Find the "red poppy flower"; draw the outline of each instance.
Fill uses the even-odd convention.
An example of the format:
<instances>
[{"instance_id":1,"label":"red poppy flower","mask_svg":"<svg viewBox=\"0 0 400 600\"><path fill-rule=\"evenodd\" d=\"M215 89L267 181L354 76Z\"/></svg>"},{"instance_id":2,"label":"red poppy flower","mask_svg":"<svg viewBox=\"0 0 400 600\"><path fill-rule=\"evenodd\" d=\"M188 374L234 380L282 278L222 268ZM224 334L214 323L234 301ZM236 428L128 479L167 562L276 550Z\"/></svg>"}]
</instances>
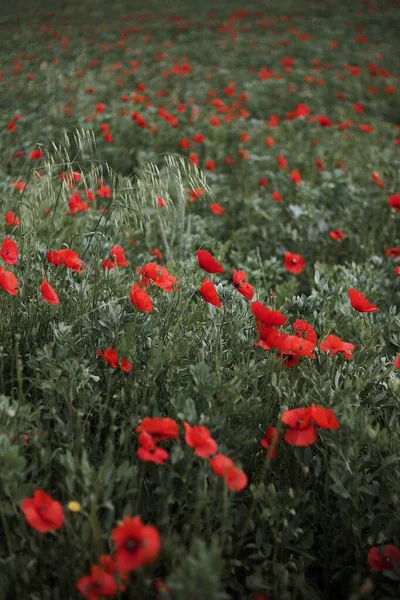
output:
<instances>
[{"instance_id":1,"label":"red poppy flower","mask_svg":"<svg viewBox=\"0 0 400 600\"><path fill-rule=\"evenodd\" d=\"M346 238L347 237L345 233L339 228L329 232L329 236L335 241L339 241Z\"/></svg>"},{"instance_id":2,"label":"red poppy flower","mask_svg":"<svg viewBox=\"0 0 400 600\"><path fill-rule=\"evenodd\" d=\"M400 566L400 549L392 544L388 544L382 548L378 546L373 547L369 550L368 555L368 563L371 570L376 571L395 571L395 565Z\"/></svg>"},{"instance_id":3,"label":"red poppy flower","mask_svg":"<svg viewBox=\"0 0 400 600\"><path fill-rule=\"evenodd\" d=\"M360 312L365 312L369 313L374 312L378 312L379 310L377 306L372 304L367 300L365 296L358 291L354 289L349 289L348 294L352 308Z\"/></svg>"},{"instance_id":4,"label":"red poppy flower","mask_svg":"<svg viewBox=\"0 0 400 600\"><path fill-rule=\"evenodd\" d=\"M233 270L233 284L237 291L248 300L251 301L254 295L254 287L244 280L248 277L245 272L241 271Z\"/></svg>"},{"instance_id":5,"label":"red poppy flower","mask_svg":"<svg viewBox=\"0 0 400 600\"><path fill-rule=\"evenodd\" d=\"M400 369L400 353L396 358L392 364L395 368Z\"/></svg>"},{"instance_id":6,"label":"red poppy flower","mask_svg":"<svg viewBox=\"0 0 400 600\"><path fill-rule=\"evenodd\" d=\"M193 139L193 143L194 142L197 144L201 144L203 143L205 138L203 134L199 133L198 133L194 135L192 139Z\"/></svg>"},{"instance_id":7,"label":"red poppy flower","mask_svg":"<svg viewBox=\"0 0 400 600\"><path fill-rule=\"evenodd\" d=\"M33 160L38 160L42 158L43 158L43 153L38 149L31 151L29 155L29 158Z\"/></svg>"},{"instance_id":8,"label":"red poppy flower","mask_svg":"<svg viewBox=\"0 0 400 600\"><path fill-rule=\"evenodd\" d=\"M282 169L286 169L287 167L287 163L285 157L281 155L279 155L277 160L278 162L279 167Z\"/></svg>"},{"instance_id":9,"label":"red poppy flower","mask_svg":"<svg viewBox=\"0 0 400 600\"><path fill-rule=\"evenodd\" d=\"M206 458L217 452L217 444L212 437L208 428L204 426L196 426L192 427L186 422L184 422L185 434L185 440L186 444L194 449L195 454L201 458Z\"/></svg>"},{"instance_id":10,"label":"red poppy flower","mask_svg":"<svg viewBox=\"0 0 400 600\"><path fill-rule=\"evenodd\" d=\"M153 256L154 256L160 260L162 260L164 257L162 253L159 249L159 248L156 247L152 249L151 254Z\"/></svg>"},{"instance_id":11,"label":"red poppy flower","mask_svg":"<svg viewBox=\"0 0 400 600\"><path fill-rule=\"evenodd\" d=\"M50 304L57 305L61 304L60 303L60 302L57 294L50 284L43 279L42 284L41 282L40 290L42 294L42 300Z\"/></svg>"},{"instance_id":12,"label":"red poppy flower","mask_svg":"<svg viewBox=\"0 0 400 600\"><path fill-rule=\"evenodd\" d=\"M206 191L202 188L195 188L190 190L189 191L189 200L192 202L196 201L198 197L199 197L204 194L204 191Z\"/></svg>"},{"instance_id":13,"label":"red poppy flower","mask_svg":"<svg viewBox=\"0 0 400 600\"><path fill-rule=\"evenodd\" d=\"M385 249L385 255L386 257L390 257L399 258L400 256L400 247L392 247Z\"/></svg>"},{"instance_id":14,"label":"red poppy flower","mask_svg":"<svg viewBox=\"0 0 400 600\"><path fill-rule=\"evenodd\" d=\"M18 247L15 241L8 237L6 237L2 243L0 254L3 261L9 265L13 265L17 262L18 258Z\"/></svg>"},{"instance_id":15,"label":"red poppy flower","mask_svg":"<svg viewBox=\"0 0 400 600\"><path fill-rule=\"evenodd\" d=\"M206 170L213 171L215 171L216 167L215 162L212 160L207 160L204 165Z\"/></svg>"},{"instance_id":16,"label":"red poppy flower","mask_svg":"<svg viewBox=\"0 0 400 600\"><path fill-rule=\"evenodd\" d=\"M4 290L11 295L18 295L18 282L15 276L12 272L7 271L0 267L0 288Z\"/></svg>"},{"instance_id":17,"label":"red poppy flower","mask_svg":"<svg viewBox=\"0 0 400 600\"><path fill-rule=\"evenodd\" d=\"M113 368L117 368L118 364L118 354L116 350L111 348L108 348L103 352L97 349L96 354L99 356L103 357L109 365L109 366Z\"/></svg>"},{"instance_id":18,"label":"red poppy flower","mask_svg":"<svg viewBox=\"0 0 400 600\"><path fill-rule=\"evenodd\" d=\"M208 460L213 471L220 477L224 478L229 489L236 492L242 491L247 485L248 480L246 474L241 469L237 468L231 459L222 454L218 454L213 458Z\"/></svg>"},{"instance_id":19,"label":"red poppy flower","mask_svg":"<svg viewBox=\"0 0 400 600\"><path fill-rule=\"evenodd\" d=\"M62 505L53 499L52 497L41 490L36 490L32 498L25 498L21 504L21 508L29 525L37 531L41 533L46 533L50 531L57 530L63 525L64 519L64 514Z\"/></svg>"},{"instance_id":20,"label":"red poppy flower","mask_svg":"<svg viewBox=\"0 0 400 600\"><path fill-rule=\"evenodd\" d=\"M300 334L305 333L304 339L309 341L313 343L315 347L318 339L315 331L311 325L303 320L298 319L292 324L292 329L297 330L296 337L304 337Z\"/></svg>"},{"instance_id":21,"label":"red poppy flower","mask_svg":"<svg viewBox=\"0 0 400 600\"><path fill-rule=\"evenodd\" d=\"M325 429L339 429L340 425L337 420L333 412L329 409L316 406L313 403L310 407L293 409L285 411L281 417L282 421L291 428L285 431L285 439L290 445L303 446L308 446L315 442L317 438L317 431L316 426Z\"/></svg>"},{"instance_id":22,"label":"red poppy flower","mask_svg":"<svg viewBox=\"0 0 400 600\"><path fill-rule=\"evenodd\" d=\"M330 334L326 338L320 345L320 350L329 352L331 356L339 352L341 352L345 357L349 359L354 359L351 351L355 349L355 346L352 344L347 342L343 342L340 338L334 335Z\"/></svg>"},{"instance_id":23,"label":"red poppy flower","mask_svg":"<svg viewBox=\"0 0 400 600\"><path fill-rule=\"evenodd\" d=\"M130 296L130 300L138 310L145 312L149 312L153 311L153 306L152 301L150 297L145 290L139 287L139 285L135 282L131 289Z\"/></svg>"},{"instance_id":24,"label":"red poppy flower","mask_svg":"<svg viewBox=\"0 0 400 600\"><path fill-rule=\"evenodd\" d=\"M158 464L164 464L168 459L169 453L165 450L156 446L155 442L152 436L145 432L142 432L139 436L138 441L140 446L137 450L137 455L139 459L145 462L152 462Z\"/></svg>"},{"instance_id":25,"label":"red poppy flower","mask_svg":"<svg viewBox=\"0 0 400 600\"><path fill-rule=\"evenodd\" d=\"M265 140L265 144L270 147L273 147L275 145L275 141L274 140L272 137L268 136Z\"/></svg>"},{"instance_id":26,"label":"red poppy flower","mask_svg":"<svg viewBox=\"0 0 400 600\"><path fill-rule=\"evenodd\" d=\"M272 199L278 202L282 202L283 201L283 197L279 192L275 191L273 191L271 197L272 195Z\"/></svg>"},{"instance_id":27,"label":"red poppy flower","mask_svg":"<svg viewBox=\"0 0 400 600\"><path fill-rule=\"evenodd\" d=\"M206 277L203 282L199 290L200 294L206 302L217 307L221 307L222 303L218 295L218 293L213 282Z\"/></svg>"},{"instance_id":28,"label":"red poppy flower","mask_svg":"<svg viewBox=\"0 0 400 600\"><path fill-rule=\"evenodd\" d=\"M250 307L253 314L257 320L270 327L282 326L286 323L287 319L282 313L270 309L264 305L260 301L256 301L251 303Z\"/></svg>"},{"instance_id":29,"label":"red poppy flower","mask_svg":"<svg viewBox=\"0 0 400 600\"><path fill-rule=\"evenodd\" d=\"M302 256L298 254L294 254L288 251L286 251L284 255L284 268L290 272L294 274L300 274L304 268L306 263Z\"/></svg>"},{"instance_id":30,"label":"red poppy flower","mask_svg":"<svg viewBox=\"0 0 400 600\"><path fill-rule=\"evenodd\" d=\"M298 170L297 169L293 169L290 173L290 177L293 183L296 184L296 185L301 183L302 179L300 174Z\"/></svg>"},{"instance_id":31,"label":"red poppy flower","mask_svg":"<svg viewBox=\"0 0 400 600\"><path fill-rule=\"evenodd\" d=\"M118 587L116 582L112 575L99 566L92 565L90 575L81 577L76 583L77 590L88 600L100 600L104 597L111 597L117 595Z\"/></svg>"},{"instance_id":32,"label":"red poppy flower","mask_svg":"<svg viewBox=\"0 0 400 600\"><path fill-rule=\"evenodd\" d=\"M267 450L265 457L269 459L275 459L277 452L277 446L279 438L279 434L276 428L270 425L267 430L265 434L265 438L261 440L260 445Z\"/></svg>"},{"instance_id":33,"label":"red poppy flower","mask_svg":"<svg viewBox=\"0 0 400 600\"><path fill-rule=\"evenodd\" d=\"M196 253L199 267L208 273L220 273L224 272L224 268L208 251L204 250L197 250Z\"/></svg>"},{"instance_id":34,"label":"red poppy flower","mask_svg":"<svg viewBox=\"0 0 400 600\"><path fill-rule=\"evenodd\" d=\"M18 226L20 222L20 221L19 217L14 214L14 213L10 211L6 213L6 218L5 216L6 224L9 226Z\"/></svg>"},{"instance_id":35,"label":"red poppy flower","mask_svg":"<svg viewBox=\"0 0 400 600\"><path fill-rule=\"evenodd\" d=\"M389 206L393 209L397 211L400 211L400 194L394 194L389 197L388 202Z\"/></svg>"},{"instance_id":36,"label":"red poppy flower","mask_svg":"<svg viewBox=\"0 0 400 600\"><path fill-rule=\"evenodd\" d=\"M373 130L373 126L372 126L368 124L360 124L359 127L360 130L366 133L371 133Z\"/></svg>"},{"instance_id":37,"label":"red poppy flower","mask_svg":"<svg viewBox=\"0 0 400 600\"><path fill-rule=\"evenodd\" d=\"M222 206L216 203L211 203L210 205L210 209L213 214L220 215L225 211L225 208Z\"/></svg>"},{"instance_id":38,"label":"red poppy flower","mask_svg":"<svg viewBox=\"0 0 400 600\"><path fill-rule=\"evenodd\" d=\"M259 183L260 187L262 187L264 188L268 186L268 179L267 181L266 177L262 176L261 178L260 176Z\"/></svg>"},{"instance_id":39,"label":"red poppy flower","mask_svg":"<svg viewBox=\"0 0 400 600\"><path fill-rule=\"evenodd\" d=\"M151 436L156 441L162 441L170 439L179 439L179 425L172 419L168 417L163 418L155 417L145 417L136 428L137 433L145 432Z\"/></svg>"},{"instance_id":40,"label":"red poppy flower","mask_svg":"<svg viewBox=\"0 0 400 600\"><path fill-rule=\"evenodd\" d=\"M115 558L118 570L124 573L130 572L145 565L152 564L157 558L159 554L161 545L160 535L157 529L150 525L144 525L139 516L135 517L125 517L121 524L114 528L111 535L113 541L116 547L115 554Z\"/></svg>"},{"instance_id":41,"label":"red poppy flower","mask_svg":"<svg viewBox=\"0 0 400 600\"><path fill-rule=\"evenodd\" d=\"M384 187L384 183L380 176L376 171L372 171L371 176L371 181L377 185L378 187L382 188Z\"/></svg>"},{"instance_id":42,"label":"red poppy flower","mask_svg":"<svg viewBox=\"0 0 400 600\"><path fill-rule=\"evenodd\" d=\"M126 260L124 250L120 245L114 245L111 249L109 254L109 258L107 258L103 261L102 266L103 269L112 269L116 266L120 266L127 267L129 266Z\"/></svg>"},{"instance_id":43,"label":"red poppy flower","mask_svg":"<svg viewBox=\"0 0 400 600\"><path fill-rule=\"evenodd\" d=\"M150 280L164 291L169 293L173 291L175 285L179 282L176 278L170 274L164 266L153 263L147 263L137 269L137 273L140 273L142 276L139 284L144 287L148 287Z\"/></svg>"}]
</instances>

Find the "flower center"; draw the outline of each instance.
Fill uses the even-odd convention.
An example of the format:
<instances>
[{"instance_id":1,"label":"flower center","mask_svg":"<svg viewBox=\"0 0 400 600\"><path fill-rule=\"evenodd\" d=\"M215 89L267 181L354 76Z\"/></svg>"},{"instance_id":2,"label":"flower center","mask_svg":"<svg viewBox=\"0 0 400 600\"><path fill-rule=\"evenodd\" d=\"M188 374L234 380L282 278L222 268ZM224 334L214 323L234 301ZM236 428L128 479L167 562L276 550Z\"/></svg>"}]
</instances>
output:
<instances>
[{"instance_id":1,"label":"flower center","mask_svg":"<svg viewBox=\"0 0 400 600\"><path fill-rule=\"evenodd\" d=\"M125 549L129 552L133 552L136 550L137 546L137 544L135 540L133 539L128 539L125 543Z\"/></svg>"}]
</instances>

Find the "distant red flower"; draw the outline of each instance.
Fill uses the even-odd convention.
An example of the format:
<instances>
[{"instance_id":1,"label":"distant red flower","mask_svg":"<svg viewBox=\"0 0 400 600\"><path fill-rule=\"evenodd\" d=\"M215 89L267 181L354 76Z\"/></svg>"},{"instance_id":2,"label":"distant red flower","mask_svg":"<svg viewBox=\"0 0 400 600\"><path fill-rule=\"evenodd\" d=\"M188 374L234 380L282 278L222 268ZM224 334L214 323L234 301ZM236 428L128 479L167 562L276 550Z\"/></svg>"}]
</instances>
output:
<instances>
[{"instance_id":1,"label":"distant red flower","mask_svg":"<svg viewBox=\"0 0 400 600\"><path fill-rule=\"evenodd\" d=\"M42 294L42 300L50 304L57 305L61 304L60 303L60 302L57 294L50 284L43 279L42 284L41 282L40 290Z\"/></svg>"},{"instance_id":2,"label":"distant red flower","mask_svg":"<svg viewBox=\"0 0 400 600\"><path fill-rule=\"evenodd\" d=\"M286 160L284 156L280 155L277 160L278 162L278 164L281 169L285 169L287 168L287 164Z\"/></svg>"},{"instance_id":3,"label":"distant red flower","mask_svg":"<svg viewBox=\"0 0 400 600\"><path fill-rule=\"evenodd\" d=\"M281 326L285 324L287 320L286 316L281 313L282 312L271 310L260 302L260 301L256 301L251 303L250 307L252 312L256 319L265 325L272 327L276 327Z\"/></svg>"},{"instance_id":4,"label":"distant red flower","mask_svg":"<svg viewBox=\"0 0 400 600\"><path fill-rule=\"evenodd\" d=\"M271 195L273 200L274 200L278 202L282 202L283 201L283 197L279 192L275 191L273 191Z\"/></svg>"},{"instance_id":5,"label":"distant red flower","mask_svg":"<svg viewBox=\"0 0 400 600\"><path fill-rule=\"evenodd\" d=\"M348 294L352 308L353 308L359 312L365 312L369 313L374 312L378 312L379 310L377 306L369 302L364 295L355 289L349 289Z\"/></svg>"},{"instance_id":6,"label":"distant red flower","mask_svg":"<svg viewBox=\"0 0 400 600\"><path fill-rule=\"evenodd\" d=\"M371 133L373 130L373 126L372 126L368 124L360 124L359 126L360 130L366 133Z\"/></svg>"},{"instance_id":7,"label":"distant red flower","mask_svg":"<svg viewBox=\"0 0 400 600\"><path fill-rule=\"evenodd\" d=\"M196 253L199 267L208 273L220 273L224 272L224 268L208 251L204 250L197 250Z\"/></svg>"},{"instance_id":8,"label":"distant red flower","mask_svg":"<svg viewBox=\"0 0 400 600\"><path fill-rule=\"evenodd\" d=\"M5 263L9 265L13 265L17 262L18 258L18 247L15 241L8 237L6 237L3 241L1 246L0 255L2 259Z\"/></svg>"},{"instance_id":9,"label":"distant red flower","mask_svg":"<svg viewBox=\"0 0 400 600\"><path fill-rule=\"evenodd\" d=\"M212 213L216 215L220 215L224 213L225 209L224 207L216 203L211 203L210 205L210 209Z\"/></svg>"},{"instance_id":10,"label":"distant red flower","mask_svg":"<svg viewBox=\"0 0 400 600\"><path fill-rule=\"evenodd\" d=\"M262 176L261 178L260 176L259 183L260 187L262 187L264 188L268 186L268 182L266 178L267 177Z\"/></svg>"},{"instance_id":11,"label":"distant red flower","mask_svg":"<svg viewBox=\"0 0 400 600\"><path fill-rule=\"evenodd\" d=\"M297 169L293 169L290 173L290 177L293 183L297 185L301 183L302 179L300 174L298 170Z\"/></svg>"},{"instance_id":12,"label":"distant red flower","mask_svg":"<svg viewBox=\"0 0 400 600\"><path fill-rule=\"evenodd\" d=\"M156 446L154 439L151 435L145 432L141 432L139 436L138 441L140 446L137 450L137 455L139 459L145 462L152 462L158 464L164 464L168 460L169 454L165 449L160 448Z\"/></svg>"},{"instance_id":13,"label":"distant red flower","mask_svg":"<svg viewBox=\"0 0 400 600\"><path fill-rule=\"evenodd\" d=\"M114 245L111 249L109 253L109 258L107 258L103 261L102 266L103 269L112 269L116 266L120 266L127 267L129 266L127 260L126 262L125 253L123 247L118 245Z\"/></svg>"},{"instance_id":14,"label":"distant red flower","mask_svg":"<svg viewBox=\"0 0 400 600\"><path fill-rule=\"evenodd\" d=\"M189 190L189 200L192 202L196 201L198 197L199 197L203 194L205 190L202 188L196 188Z\"/></svg>"},{"instance_id":15,"label":"distant red flower","mask_svg":"<svg viewBox=\"0 0 400 600\"><path fill-rule=\"evenodd\" d=\"M125 358L119 362L118 354L116 350L111 348L108 348L103 352L97 349L96 354L99 356L103 357L109 365L110 367L115 368L120 367L124 372L129 373L133 368L130 362Z\"/></svg>"},{"instance_id":16,"label":"distant red flower","mask_svg":"<svg viewBox=\"0 0 400 600\"><path fill-rule=\"evenodd\" d=\"M238 492L243 490L247 485L248 480L246 474L233 463L233 461L223 454L218 454L213 458L208 460L213 471L220 477L224 478L228 487L231 491Z\"/></svg>"},{"instance_id":17,"label":"distant red flower","mask_svg":"<svg viewBox=\"0 0 400 600\"><path fill-rule=\"evenodd\" d=\"M395 571L395 565L400 568L400 549L392 544L389 544L382 547L376 546L371 548L368 553L368 564L372 571Z\"/></svg>"},{"instance_id":18,"label":"distant red flower","mask_svg":"<svg viewBox=\"0 0 400 600\"><path fill-rule=\"evenodd\" d=\"M18 282L15 276L12 272L7 271L0 267L0 288L6 291L10 295L18 295Z\"/></svg>"},{"instance_id":19,"label":"distant red flower","mask_svg":"<svg viewBox=\"0 0 400 600\"><path fill-rule=\"evenodd\" d=\"M193 139L193 143L194 142L197 144L201 144L203 143L205 138L203 134L199 133L198 133L194 135L192 139Z\"/></svg>"},{"instance_id":20,"label":"distant red flower","mask_svg":"<svg viewBox=\"0 0 400 600\"><path fill-rule=\"evenodd\" d=\"M161 545L160 535L157 529L150 525L144 525L139 516L135 517L125 517L121 524L112 530L111 536L116 548L115 553L115 558L118 570L123 573L127 573L135 570L145 565L152 564L157 558L159 554Z\"/></svg>"},{"instance_id":21,"label":"distant red flower","mask_svg":"<svg viewBox=\"0 0 400 600\"><path fill-rule=\"evenodd\" d=\"M215 171L216 167L215 162L212 160L207 160L204 165L205 169L211 171Z\"/></svg>"},{"instance_id":22,"label":"distant red flower","mask_svg":"<svg viewBox=\"0 0 400 600\"><path fill-rule=\"evenodd\" d=\"M151 254L153 256L154 256L160 260L162 260L164 258L162 252L158 249L160 248L156 247L152 249Z\"/></svg>"},{"instance_id":23,"label":"distant red flower","mask_svg":"<svg viewBox=\"0 0 400 600\"><path fill-rule=\"evenodd\" d=\"M392 247L385 249L385 255L386 257L390 257L399 258L400 256L400 247Z\"/></svg>"},{"instance_id":24,"label":"distant red flower","mask_svg":"<svg viewBox=\"0 0 400 600\"><path fill-rule=\"evenodd\" d=\"M43 153L38 149L31 151L29 155L29 158L33 160L38 160L42 158L43 158Z\"/></svg>"},{"instance_id":25,"label":"distant red flower","mask_svg":"<svg viewBox=\"0 0 400 600\"><path fill-rule=\"evenodd\" d=\"M51 263L57 265L65 265L69 269L73 270L80 274L84 271L85 266L86 266L82 259L79 258L78 253L72 250L68 249L60 249L62 250L47 251L47 260Z\"/></svg>"},{"instance_id":26,"label":"distant red flower","mask_svg":"<svg viewBox=\"0 0 400 600\"><path fill-rule=\"evenodd\" d=\"M321 157L318 157L315 162L315 165L318 170L324 170L325 168L323 161Z\"/></svg>"},{"instance_id":27,"label":"distant red flower","mask_svg":"<svg viewBox=\"0 0 400 600\"><path fill-rule=\"evenodd\" d=\"M247 274L243 271L233 270L233 279L232 283L239 293L247 299L251 301L254 295L254 287L244 280L247 279Z\"/></svg>"},{"instance_id":28,"label":"distant red flower","mask_svg":"<svg viewBox=\"0 0 400 600\"><path fill-rule=\"evenodd\" d=\"M88 204L85 203L81 198L78 192L74 192L71 196L68 201L69 209L69 214L74 214L78 212L84 212L88 210L89 208Z\"/></svg>"},{"instance_id":29,"label":"distant red flower","mask_svg":"<svg viewBox=\"0 0 400 600\"><path fill-rule=\"evenodd\" d=\"M203 282L201 286L199 291L204 300L209 303L217 307L221 307L222 303L219 297L214 283L206 277Z\"/></svg>"},{"instance_id":30,"label":"distant red flower","mask_svg":"<svg viewBox=\"0 0 400 600\"><path fill-rule=\"evenodd\" d=\"M118 587L116 582L112 575L99 566L92 565L90 575L81 577L76 583L77 590L88 600L100 600L104 597L111 597L117 595Z\"/></svg>"},{"instance_id":31,"label":"distant red flower","mask_svg":"<svg viewBox=\"0 0 400 600\"><path fill-rule=\"evenodd\" d=\"M400 353L396 358L392 364L395 368L400 369Z\"/></svg>"},{"instance_id":32,"label":"distant red flower","mask_svg":"<svg viewBox=\"0 0 400 600\"><path fill-rule=\"evenodd\" d=\"M168 293L173 291L176 284L178 284L178 280L172 275L168 271L164 266L149 262L142 266L137 268L136 272L141 274L140 286L148 288L150 280L155 285Z\"/></svg>"},{"instance_id":33,"label":"distant red flower","mask_svg":"<svg viewBox=\"0 0 400 600\"><path fill-rule=\"evenodd\" d=\"M9 226L17 226L20 224L20 220L18 216L17 216L12 212L10 211L6 213L6 218L5 216L6 224Z\"/></svg>"},{"instance_id":34,"label":"distant red flower","mask_svg":"<svg viewBox=\"0 0 400 600\"><path fill-rule=\"evenodd\" d=\"M300 446L308 446L315 442L317 438L317 427L325 429L339 429L340 425L337 420L334 414L331 410L312 404L310 407L300 408L284 411L281 417L283 423L289 426L289 429L285 431L285 441L291 445Z\"/></svg>"},{"instance_id":35,"label":"distant red flower","mask_svg":"<svg viewBox=\"0 0 400 600\"><path fill-rule=\"evenodd\" d=\"M64 524L64 514L62 505L42 490L36 490L32 498L25 498L21 504L21 508L29 525L37 531L41 533L46 533L50 531L58 530Z\"/></svg>"},{"instance_id":36,"label":"distant red flower","mask_svg":"<svg viewBox=\"0 0 400 600\"><path fill-rule=\"evenodd\" d=\"M131 289L130 296L130 300L135 306L139 310L145 312L151 312L153 309L152 301L150 297L145 290L144 290L135 282Z\"/></svg>"},{"instance_id":37,"label":"distant red flower","mask_svg":"<svg viewBox=\"0 0 400 600\"><path fill-rule=\"evenodd\" d=\"M346 238L347 237L345 233L339 228L329 232L329 236L335 241L339 241Z\"/></svg>"},{"instance_id":38,"label":"distant red flower","mask_svg":"<svg viewBox=\"0 0 400 600\"><path fill-rule=\"evenodd\" d=\"M163 418L159 417L145 417L136 428L136 433L146 432L156 441L162 441L170 439L178 439L179 435L179 425L172 419L168 417Z\"/></svg>"},{"instance_id":39,"label":"distant red flower","mask_svg":"<svg viewBox=\"0 0 400 600\"><path fill-rule=\"evenodd\" d=\"M206 458L217 452L217 444L212 437L208 428L204 426L195 426L191 427L188 422L184 422L185 434L185 440L186 444L194 449L195 454L201 458Z\"/></svg>"},{"instance_id":40,"label":"distant red flower","mask_svg":"<svg viewBox=\"0 0 400 600\"><path fill-rule=\"evenodd\" d=\"M268 136L265 140L265 144L270 147L273 147L275 144L275 142L273 138Z\"/></svg>"},{"instance_id":41,"label":"distant red flower","mask_svg":"<svg viewBox=\"0 0 400 600\"><path fill-rule=\"evenodd\" d=\"M276 428L270 425L267 429L265 434L265 438L261 440L261 446L267 450L265 457L271 459L275 459L277 452L277 446L279 438L279 434Z\"/></svg>"},{"instance_id":42,"label":"distant red flower","mask_svg":"<svg viewBox=\"0 0 400 600\"><path fill-rule=\"evenodd\" d=\"M320 345L320 350L329 352L331 356L339 352L341 352L345 357L349 359L353 359L352 351L356 347L352 344L347 342L343 342L340 338L334 335L330 334L325 339Z\"/></svg>"},{"instance_id":43,"label":"distant red flower","mask_svg":"<svg viewBox=\"0 0 400 600\"><path fill-rule=\"evenodd\" d=\"M384 187L384 183L380 176L376 171L372 171L371 176L371 181L376 184L379 188L383 188Z\"/></svg>"},{"instance_id":44,"label":"distant red flower","mask_svg":"<svg viewBox=\"0 0 400 600\"><path fill-rule=\"evenodd\" d=\"M284 255L284 268L288 271L294 274L300 274L304 268L306 263L302 256L297 254L294 254L288 251L286 251Z\"/></svg>"},{"instance_id":45,"label":"distant red flower","mask_svg":"<svg viewBox=\"0 0 400 600\"><path fill-rule=\"evenodd\" d=\"M388 202L389 206L393 209L397 211L400 211L400 194L394 194L389 197Z\"/></svg>"}]
</instances>

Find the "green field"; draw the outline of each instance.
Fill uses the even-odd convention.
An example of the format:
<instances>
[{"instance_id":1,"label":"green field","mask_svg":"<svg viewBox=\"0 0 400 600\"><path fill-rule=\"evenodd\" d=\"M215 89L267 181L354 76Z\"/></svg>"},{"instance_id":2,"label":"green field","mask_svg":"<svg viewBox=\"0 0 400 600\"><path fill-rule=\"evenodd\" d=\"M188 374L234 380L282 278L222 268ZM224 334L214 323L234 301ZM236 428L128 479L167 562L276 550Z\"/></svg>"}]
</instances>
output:
<instances>
[{"instance_id":1,"label":"green field","mask_svg":"<svg viewBox=\"0 0 400 600\"><path fill-rule=\"evenodd\" d=\"M139 600L400 600L400 146L400 5L398 1L322 2L269 1L159 2L112 1L43 3L18 0L0 11L0 600L60 600L113 598Z\"/></svg>"}]
</instances>

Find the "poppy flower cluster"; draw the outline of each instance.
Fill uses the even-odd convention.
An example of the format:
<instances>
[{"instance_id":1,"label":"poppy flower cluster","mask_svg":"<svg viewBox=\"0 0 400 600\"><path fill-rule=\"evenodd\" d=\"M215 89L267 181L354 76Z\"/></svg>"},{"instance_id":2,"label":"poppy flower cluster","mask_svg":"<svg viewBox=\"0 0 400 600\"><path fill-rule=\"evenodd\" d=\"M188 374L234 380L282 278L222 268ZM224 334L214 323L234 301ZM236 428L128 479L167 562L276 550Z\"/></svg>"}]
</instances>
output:
<instances>
[{"instance_id":1,"label":"poppy flower cluster","mask_svg":"<svg viewBox=\"0 0 400 600\"><path fill-rule=\"evenodd\" d=\"M200 459L208 459L211 468L217 475L225 480L229 490L237 492L243 490L247 484L247 477L244 472L235 465L233 461L223 454L217 454L218 446L207 427L200 425L192 426L185 420L184 425L186 443ZM138 458L145 462L152 462L158 464L165 464L169 457L169 452L156 445L160 442L179 438L179 425L171 418L146 417L136 428L139 446L137 452Z\"/></svg>"},{"instance_id":2,"label":"poppy flower cluster","mask_svg":"<svg viewBox=\"0 0 400 600\"><path fill-rule=\"evenodd\" d=\"M106 348L104 352L98 349L96 352L97 355L102 357L108 364L113 369L119 368L126 373L130 373L133 367L127 358L124 358L120 360L118 354L117 350L110 348Z\"/></svg>"}]
</instances>

